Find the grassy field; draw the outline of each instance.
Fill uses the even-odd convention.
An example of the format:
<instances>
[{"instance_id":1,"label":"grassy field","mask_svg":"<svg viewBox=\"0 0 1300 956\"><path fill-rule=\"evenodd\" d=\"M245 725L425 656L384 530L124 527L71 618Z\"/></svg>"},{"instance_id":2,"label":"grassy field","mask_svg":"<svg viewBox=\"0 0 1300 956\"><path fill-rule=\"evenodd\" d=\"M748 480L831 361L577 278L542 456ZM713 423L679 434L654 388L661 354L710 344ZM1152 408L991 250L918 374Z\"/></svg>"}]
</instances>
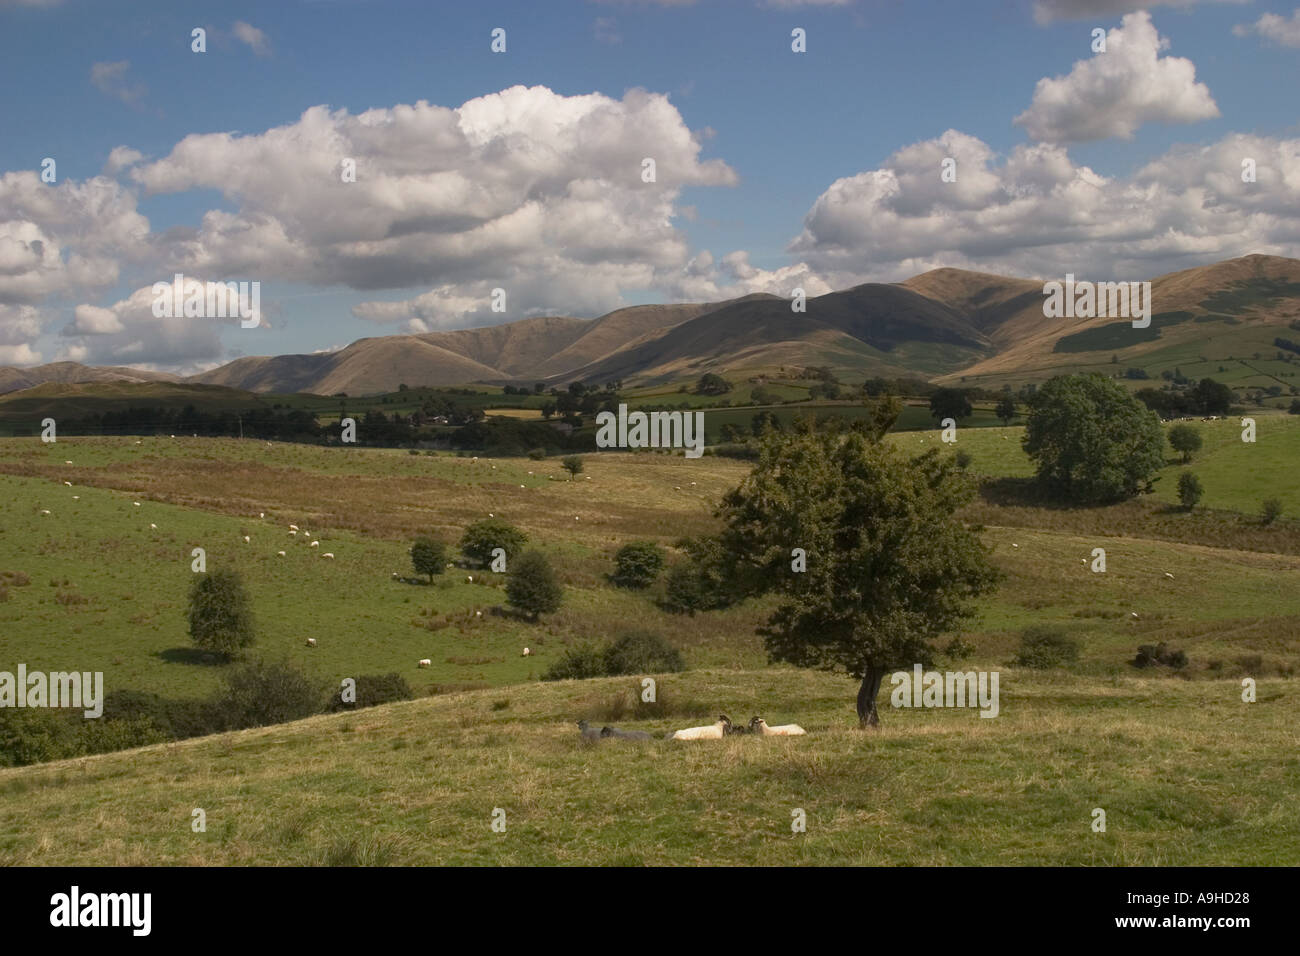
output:
<instances>
[{"instance_id":1,"label":"grassy field","mask_svg":"<svg viewBox=\"0 0 1300 956\"><path fill-rule=\"evenodd\" d=\"M771 720L798 720L810 732L803 738L734 737L721 741L584 744L572 722L582 716L607 722L631 705L633 681L609 679L463 693L109 755L0 772L0 851L11 864L88 865L159 864L799 865L803 864L1294 865L1300 861L1300 806L1293 798L1300 761L1294 739L1300 708L1288 681L1263 681L1257 703L1245 704L1234 681L1104 680L1009 671L1002 674L1000 717L982 720L974 709L886 710L878 734L856 731L849 681L823 674L775 669L761 672L698 671L661 678L662 701L670 716L618 723L660 731L725 708L736 720L761 712ZM1091 831L1093 808L1107 811L1106 833ZM206 814L206 832L190 830L195 808ZM495 809L505 811L505 833L490 829ZM796 809L806 814L806 833L791 832Z\"/></svg>"},{"instance_id":2,"label":"grassy field","mask_svg":"<svg viewBox=\"0 0 1300 956\"><path fill-rule=\"evenodd\" d=\"M224 672L192 651L183 616L193 547L205 547L209 567L237 567L249 585L258 626L257 655L294 661L323 682L397 670L425 700L269 728L0 773L0 850L15 863L1089 863L1298 863L1300 854L1277 834L1297 831L1294 671L1300 656L1300 523L1284 519L1267 528L1230 508L1267 491L1300 512L1288 466L1300 451L1300 419L1261 417L1259 443L1242 445L1237 422L1201 423L1207 444L1194 463L1212 508L1176 513L1157 495L1106 509L1052 509L1005 502L988 492L969 509L1005 578L961 635L975 649L960 667L1002 670L1002 717L982 721L974 711L886 711L881 734L854 730L853 683L841 677L767 666L757 628L772 608L764 601L688 618L661 610L658 587L643 593L613 589L605 578L618 545L645 537L664 544L714 528L713 504L748 471L743 461L650 454L592 454L575 482L553 460L489 459L227 439L91 438L0 440L0 670L104 670L107 689L149 689L174 698L209 695ZM453 543L467 523L491 513L517 523L554 561L565 587L565 607L535 625L497 614L505 598L497 575L452 568L431 586L404 583L410 538L428 530ZM630 679L537 684L537 676L572 643L612 639L633 624L660 632L683 650L691 670L661 678L661 711L637 713ZM731 739L715 744L582 747L572 722L582 716L656 731L703 722L721 709L740 721L757 712L810 729L800 740ZM961 429L957 446L973 453L972 471L994 481L1029 475L1017 426ZM1011 666L1022 629L1050 623L1081 642L1081 660L1068 672L1026 672ZM1140 643L1182 648L1191 662L1178 676L1137 671L1129 662ZM889 440L918 451L939 443L936 430L894 433ZM1260 678L1259 703L1242 704L1239 680ZM1108 809L1108 833L1090 832L1091 809ZM208 811L208 833L189 831L192 808ZM808 812L808 833L789 832L793 808ZM507 810L507 834L490 831L493 807ZM1107 550L1107 573L1089 570L1095 547ZM320 549L287 532L290 522L311 532Z\"/></svg>"}]
</instances>

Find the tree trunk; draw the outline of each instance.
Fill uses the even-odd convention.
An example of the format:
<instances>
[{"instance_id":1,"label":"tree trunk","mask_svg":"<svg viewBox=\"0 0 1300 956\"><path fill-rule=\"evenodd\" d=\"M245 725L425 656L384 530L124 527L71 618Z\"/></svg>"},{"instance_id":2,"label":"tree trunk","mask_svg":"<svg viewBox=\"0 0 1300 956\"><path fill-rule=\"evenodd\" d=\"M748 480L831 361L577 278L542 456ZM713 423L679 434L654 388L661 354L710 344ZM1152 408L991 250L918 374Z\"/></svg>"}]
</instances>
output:
<instances>
[{"instance_id":1,"label":"tree trunk","mask_svg":"<svg viewBox=\"0 0 1300 956\"><path fill-rule=\"evenodd\" d=\"M860 728L875 727L879 725L876 701L884 675L884 669L873 665L867 667L857 696L857 711L860 722Z\"/></svg>"}]
</instances>

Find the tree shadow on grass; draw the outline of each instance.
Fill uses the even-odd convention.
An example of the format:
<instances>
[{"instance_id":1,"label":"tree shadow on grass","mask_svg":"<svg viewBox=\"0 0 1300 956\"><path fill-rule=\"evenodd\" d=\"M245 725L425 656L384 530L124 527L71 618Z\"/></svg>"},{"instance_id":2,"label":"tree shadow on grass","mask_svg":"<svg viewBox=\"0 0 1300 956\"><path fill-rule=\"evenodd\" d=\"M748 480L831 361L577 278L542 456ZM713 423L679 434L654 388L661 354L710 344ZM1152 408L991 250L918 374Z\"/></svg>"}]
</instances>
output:
<instances>
[{"instance_id":1,"label":"tree shadow on grass","mask_svg":"<svg viewBox=\"0 0 1300 956\"><path fill-rule=\"evenodd\" d=\"M1081 507L1078 503L1072 503L1055 496L1034 478L1014 477L989 478L980 483L979 494L982 500L989 504L1007 507L1034 507L1067 510L1077 509Z\"/></svg>"},{"instance_id":2,"label":"tree shadow on grass","mask_svg":"<svg viewBox=\"0 0 1300 956\"><path fill-rule=\"evenodd\" d=\"M202 666L218 666L230 663L231 658L227 655L194 647L177 647L156 652L155 656L168 663L175 663Z\"/></svg>"}]
</instances>

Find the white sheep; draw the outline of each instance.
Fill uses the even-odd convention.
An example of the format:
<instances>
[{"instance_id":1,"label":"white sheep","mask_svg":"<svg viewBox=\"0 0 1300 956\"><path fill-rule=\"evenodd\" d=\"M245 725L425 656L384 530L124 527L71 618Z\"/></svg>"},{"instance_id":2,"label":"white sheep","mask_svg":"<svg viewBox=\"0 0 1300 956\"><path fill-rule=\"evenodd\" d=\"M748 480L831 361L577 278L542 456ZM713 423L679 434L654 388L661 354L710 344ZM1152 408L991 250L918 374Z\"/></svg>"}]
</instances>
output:
<instances>
[{"instance_id":1,"label":"white sheep","mask_svg":"<svg viewBox=\"0 0 1300 956\"><path fill-rule=\"evenodd\" d=\"M251 541L250 536L246 535L243 536L243 541L246 543L251 543Z\"/></svg>"},{"instance_id":2,"label":"white sheep","mask_svg":"<svg viewBox=\"0 0 1300 956\"><path fill-rule=\"evenodd\" d=\"M306 646L313 647L317 646L317 640L314 638L306 638Z\"/></svg>"},{"instance_id":3,"label":"white sheep","mask_svg":"<svg viewBox=\"0 0 1300 956\"><path fill-rule=\"evenodd\" d=\"M65 460L65 464L67 465L71 465L74 463L73 462L69 460Z\"/></svg>"},{"instance_id":4,"label":"white sheep","mask_svg":"<svg viewBox=\"0 0 1300 956\"><path fill-rule=\"evenodd\" d=\"M74 501L76 501L80 500L80 496L79 495L75 495L73 496L72 496Z\"/></svg>"},{"instance_id":5,"label":"white sheep","mask_svg":"<svg viewBox=\"0 0 1300 956\"><path fill-rule=\"evenodd\" d=\"M72 487L72 483L68 481L64 481L65 486L70 487Z\"/></svg>"},{"instance_id":6,"label":"white sheep","mask_svg":"<svg viewBox=\"0 0 1300 956\"><path fill-rule=\"evenodd\" d=\"M297 536L299 532L296 530L291 530L289 533L290 536Z\"/></svg>"},{"instance_id":7,"label":"white sheep","mask_svg":"<svg viewBox=\"0 0 1300 956\"><path fill-rule=\"evenodd\" d=\"M282 550L277 552L278 557L279 556L286 556L286 552Z\"/></svg>"},{"instance_id":8,"label":"white sheep","mask_svg":"<svg viewBox=\"0 0 1300 956\"><path fill-rule=\"evenodd\" d=\"M324 558L335 559L335 554L327 552L322 554L321 557Z\"/></svg>"},{"instance_id":9,"label":"white sheep","mask_svg":"<svg viewBox=\"0 0 1300 956\"><path fill-rule=\"evenodd\" d=\"M422 659L418 661L418 668L427 668L431 666L431 659Z\"/></svg>"},{"instance_id":10,"label":"white sheep","mask_svg":"<svg viewBox=\"0 0 1300 956\"><path fill-rule=\"evenodd\" d=\"M720 739L730 732L731 721L725 714L721 714L717 722L711 725L683 729L674 732L669 739L676 740Z\"/></svg>"},{"instance_id":11,"label":"white sheep","mask_svg":"<svg viewBox=\"0 0 1300 956\"><path fill-rule=\"evenodd\" d=\"M318 540L314 540L308 545L312 548L318 548L320 543Z\"/></svg>"},{"instance_id":12,"label":"white sheep","mask_svg":"<svg viewBox=\"0 0 1300 956\"><path fill-rule=\"evenodd\" d=\"M151 530L157 530L157 526L155 523L151 523L150 526Z\"/></svg>"},{"instance_id":13,"label":"white sheep","mask_svg":"<svg viewBox=\"0 0 1300 956\"><path fill-rule=\"evenodd\" d=\"M49 515L52 513L48 510L42 510L40 513L43 515Z\"/></svg>"},{"instance_id":14,"label":"white sheep","mask_svg":"<svg viewBox=\"0 0 1300 956\"><path fill-rule=\"evenodd\" d=\"M142 504L138 501L134 501L133 504L136 507L140 507L141 505Z\"/></svg>"},{"instance_id":15,"label":"white sheep","mask_svg":"<svg viewBox=\"0 0 1300 956\"><path fill-rule=\"evenodd\" d=\"M806 731L797 724L779 725L775 727L770 727L762 717L756 716L750 721L750 730L766 736L790 736L805 735Z\"/></svg>"},{"instance_id":16,"label":"white sheep","mask_svg":"<svg viewBox=\"0 0 1300 956\"><path fill-rule=\"evenodd\" d=\"M523 648L521 656L528 657L526 656L531 656L531 651L529 647Z\"/></svg>"},{"instance_id":17,"label":"white sheep","mask_svg":"<svg viewBox=\"0 0 1300 956\"><path fill-rule=\"evenodd\" d=\"M290 530L295 532L299 530L298 526L295 524L291 524L288 526Z\"/></svg>"}]
</instances>

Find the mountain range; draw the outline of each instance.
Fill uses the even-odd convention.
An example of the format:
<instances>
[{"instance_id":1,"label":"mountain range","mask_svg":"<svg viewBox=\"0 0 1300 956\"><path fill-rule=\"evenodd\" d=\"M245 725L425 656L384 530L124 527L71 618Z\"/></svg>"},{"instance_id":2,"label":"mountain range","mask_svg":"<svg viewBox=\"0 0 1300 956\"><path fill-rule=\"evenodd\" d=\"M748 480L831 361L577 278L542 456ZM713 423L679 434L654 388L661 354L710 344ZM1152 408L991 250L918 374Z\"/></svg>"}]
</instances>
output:
<instances>
[{"instance_id":1,"label":"mountain range","mask_svg":"<svg viewBox=\"0 0 1300 956\"><path fill-rule=\"evenodd\" d=\"M1120 364L1141 369L1259 360L1290 327L1300 327L1300 260L1252 254L1150 279L1154 314L1150 329L1134 329L1127 319L1045 318L1043 282L951 268L935 269L899 283L870 283L808 299L805 312L793 312L789 299L761 293L722 302L632 306L591 320L552 315L473 329L365 338L334 352L241 358L191 377L120 367L90 367L64 362L28 368L0 367L0 393L52 382L175 382L218 385L250 391L372 394L409 386L622 380L627 385L684 382L707 372L749 376L826 365L845 378L914 376L941 383L989 386L1044 379L1060 372Z\"/></svg>"}]
</instances>

